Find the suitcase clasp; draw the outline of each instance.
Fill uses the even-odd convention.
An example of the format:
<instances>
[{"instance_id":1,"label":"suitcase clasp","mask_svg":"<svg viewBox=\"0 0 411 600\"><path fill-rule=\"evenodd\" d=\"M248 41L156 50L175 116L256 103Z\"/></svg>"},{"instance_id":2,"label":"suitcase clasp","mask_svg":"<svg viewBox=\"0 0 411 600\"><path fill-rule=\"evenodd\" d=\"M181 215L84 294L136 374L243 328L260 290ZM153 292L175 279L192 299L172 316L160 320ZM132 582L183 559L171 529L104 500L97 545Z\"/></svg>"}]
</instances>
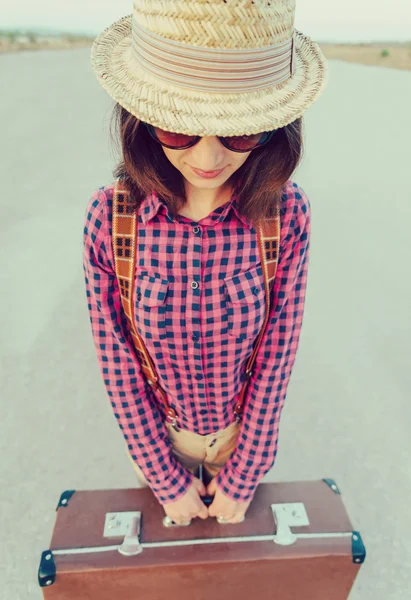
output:
<instances>
[{"instance_id":1,"label":"suitcase clasp","mask_svg":"<svg viewBox=\"0 0 411 600\"><path fill-rule=\"evenodd\" d=\"M297 540L297 536L291 531L290 527L293 526L297 527L306 526L310 524L304 503L284 503L280 504L272 504L271 507L277 528L277 531L273 538L274 543L281 545L291 545Z\"/></svg>"},{"instance_id":2,"label":"suitcase clasp","mask_svg":"<svg viewBox=\"0 0 411 600\"><path fill-rule=\"evenodd\" d=\"M108 538L113 537L120 537L124 536L124 540L118 549L118 552L126 556L132 556L141 553L143 549L139 539L140 534L141 512L137 511L131 512L107 513L106 515L104 531L104 537Z\"/></svg>"}]
</instances>

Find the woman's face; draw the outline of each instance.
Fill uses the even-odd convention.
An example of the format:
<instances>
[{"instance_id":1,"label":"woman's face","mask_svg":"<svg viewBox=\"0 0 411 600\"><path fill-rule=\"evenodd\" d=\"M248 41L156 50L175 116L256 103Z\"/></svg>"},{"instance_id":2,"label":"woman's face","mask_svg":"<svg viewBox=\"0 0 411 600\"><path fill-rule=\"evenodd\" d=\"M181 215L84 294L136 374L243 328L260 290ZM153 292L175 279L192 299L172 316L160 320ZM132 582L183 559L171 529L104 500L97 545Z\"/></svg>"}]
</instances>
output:
<instances>
[{"instance_id":1,"label":"woman's face","mask_svg":"<svg viewBox=\"0 0 411 600\"><path fill-rule=\"evenodd\" d=\"M206 189L213 189L222 186L247 159L251 152L233 152L226 148L219 140L217 136L206 136L201 138L197 144L185 150L172 150L166 147L162 147L166 156L176 169L180 171L189 184L197 188ZM206 178L196 173L193 169L198 169L202 171L216 171L222 169L222 172L211 178Z\"/></svg>"}]
</instances>

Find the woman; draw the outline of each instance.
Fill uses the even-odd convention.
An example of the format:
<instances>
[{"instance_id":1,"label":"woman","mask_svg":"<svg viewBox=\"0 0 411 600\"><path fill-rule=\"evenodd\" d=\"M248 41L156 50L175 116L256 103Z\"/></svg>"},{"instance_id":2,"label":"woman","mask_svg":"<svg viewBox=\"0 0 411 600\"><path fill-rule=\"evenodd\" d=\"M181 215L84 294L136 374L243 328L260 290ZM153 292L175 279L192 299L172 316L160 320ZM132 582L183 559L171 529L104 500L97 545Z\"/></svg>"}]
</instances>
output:
<instances>
[{"instance_id":1,"label":"woman","mask_svg":"<svg viewBox=\"0 0 411 600\"><path fill-rule=\"evenodd\" d=\"M180 525L195 517L217 516L231 523L242 521L260 481L273 466L277 451L279 421L299 341L306 287L310 228L310 204L304 191L291 178L302 156L302 114L318 97L326 85L326 61L317 45L294 28L294 1L232 1L154 2L149 12L146 2L134 0L134 12L103 31L93 44L92 65L101 84L116 101L114 114L122 158L113 175L130 188L138 223L137 266L133 288L136 327L156 368L163 389L181 421L178 432L165 421L164 409L142 373L122 307L113 256L112 219L114 181L96 190L88 203L84 232L84 270L92 330L105 386L140 482L149 486L169 517ZM276 205L280 208L281 226L279 255L269 317L250 380L241 422L232 416L244 379L244 366L263 323L265 311L264 282L255 224ZM208 509L200 497L207 493L215 497ZM197 477L201 463L204 481Z\"/></svg>"}]
</instances>

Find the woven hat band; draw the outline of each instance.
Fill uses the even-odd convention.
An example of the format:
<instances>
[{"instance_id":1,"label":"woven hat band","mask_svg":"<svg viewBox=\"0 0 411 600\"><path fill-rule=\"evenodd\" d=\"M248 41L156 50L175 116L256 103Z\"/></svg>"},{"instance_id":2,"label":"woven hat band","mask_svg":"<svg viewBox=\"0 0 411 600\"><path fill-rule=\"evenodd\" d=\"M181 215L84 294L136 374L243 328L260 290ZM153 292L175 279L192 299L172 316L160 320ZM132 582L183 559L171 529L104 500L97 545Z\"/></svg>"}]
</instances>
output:
<instances>
[{"instance_id":1,"label":"woven hat band","mask_svg":"<svg viewBox=\"0 0 411 600\"><path fill-rule=\"evenodd\" d=\"M168 83L204 92L231 93L252 92L287 81L295 72L295 34L284 42L260 48L247 49L213 48L194 46L160 36L147 29L133 18L132 25L132 48L133 60L146 72Z\"/></svg>"}]
</instances>

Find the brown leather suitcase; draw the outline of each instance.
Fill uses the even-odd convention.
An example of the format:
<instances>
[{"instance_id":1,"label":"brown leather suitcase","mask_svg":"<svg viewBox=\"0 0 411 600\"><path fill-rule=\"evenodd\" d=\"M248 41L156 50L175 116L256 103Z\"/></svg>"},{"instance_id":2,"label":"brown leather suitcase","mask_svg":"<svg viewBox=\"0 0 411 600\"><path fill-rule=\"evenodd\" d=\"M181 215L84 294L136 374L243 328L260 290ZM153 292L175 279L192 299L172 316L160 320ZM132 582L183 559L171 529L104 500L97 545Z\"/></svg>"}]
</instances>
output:
<instances>
[{"instance_id":1,"label":"brown leather suitcase","mask_svg":"<svg viewBox=\"0 0 411 600\"><path fill-rule=\"evenodd\" d=\"M243 521L238 524L219 523L215 518L193 519L189 525L168 525L164 509L157 501L150 488L79 491L65 491L58 502L56 521L49 549L42 553L38 576L45 600L247 600L257 598L261 600L347 600L366 553L360 532L354 531L335 481L330 478L312 481L260 483Z\"/></svg>"}]
</instances>

